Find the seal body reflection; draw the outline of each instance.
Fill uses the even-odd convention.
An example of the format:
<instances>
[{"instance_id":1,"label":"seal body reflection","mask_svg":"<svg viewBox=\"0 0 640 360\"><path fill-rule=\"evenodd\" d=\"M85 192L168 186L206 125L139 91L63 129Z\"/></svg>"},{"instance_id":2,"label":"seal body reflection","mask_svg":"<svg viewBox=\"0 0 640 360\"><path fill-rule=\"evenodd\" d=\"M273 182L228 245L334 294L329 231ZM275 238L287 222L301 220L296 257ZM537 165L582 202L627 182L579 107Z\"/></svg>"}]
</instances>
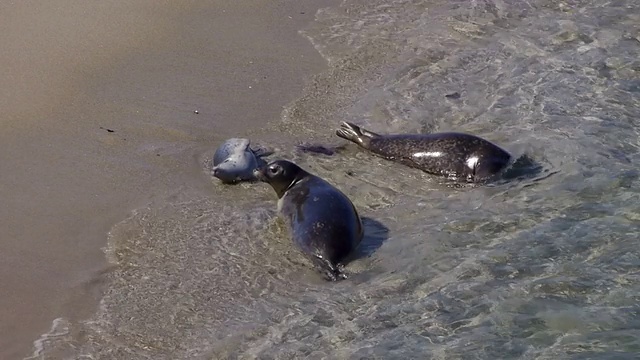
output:
<instances>
[{"instance_id":1,"label":"seal body reflection","mask_svg":"<svg viewBox=\"0 0 640 360\"><path fill-rule=\"evenodd\" d=\"M275 191L278 197L278 211L287 224L294 244L307 256L311 259L318 271L322 273L328 280L334 281L340 278L347 278L343 271L344 263L362 240L364 231L361 219L355 207L349 198L337 188L325 180L304 170L294 163L286 160L276 160L256 170L255 174L256 178L269 184Z\"/></svg>"},{"instance_id":2,"label":"seal body reflection","mask_svg":"<svg viewBox=\"0 0 640 360\"><path fill-rule=\"evenodd\" d=\"M353 142L365 149L386 159L398 162L411 167L420 169L428 173L444 176L454 180L460 180L470 182L482 182L497 174L507 166L513 157L505 150L487 140L471 134L452 132L425 134L406 134L382 135L374 133L347 122L343 122L340 129L335 132L337 136Z\"/></svg>"}]
</instances>

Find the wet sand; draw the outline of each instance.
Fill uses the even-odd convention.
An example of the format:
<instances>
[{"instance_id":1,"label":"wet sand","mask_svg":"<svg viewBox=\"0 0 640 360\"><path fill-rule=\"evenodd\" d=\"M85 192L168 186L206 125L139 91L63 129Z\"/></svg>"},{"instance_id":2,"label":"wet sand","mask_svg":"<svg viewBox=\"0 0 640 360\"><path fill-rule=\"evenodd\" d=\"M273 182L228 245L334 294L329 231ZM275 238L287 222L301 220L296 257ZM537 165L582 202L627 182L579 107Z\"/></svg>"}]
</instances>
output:
<instances>
[{"instance_id":1,"label":"wet sand","mask_svg":"<svg viewBox=\"0 0 640 360\"><path fill-rule=\"evenodd\" d=\"M283 106L301 92L305 77L327 66L309 42L296 32L312 21L317 8L337 4L336 0L208 2L103 1L96 4L70 0L43 3L21 2L0 5L0 106L3 110L0 134L0 241L2 248L0 255L0 359L13 359L28 355L35 339L49 328L54 319L61 316L76 320L92 314L101 295L102 274L109 270L103 251L109 229L136 208L188 188L205 191L210 180L201 170L201 155L227 137L244 135L279 116Z\"/></svg>"}]
</instances>

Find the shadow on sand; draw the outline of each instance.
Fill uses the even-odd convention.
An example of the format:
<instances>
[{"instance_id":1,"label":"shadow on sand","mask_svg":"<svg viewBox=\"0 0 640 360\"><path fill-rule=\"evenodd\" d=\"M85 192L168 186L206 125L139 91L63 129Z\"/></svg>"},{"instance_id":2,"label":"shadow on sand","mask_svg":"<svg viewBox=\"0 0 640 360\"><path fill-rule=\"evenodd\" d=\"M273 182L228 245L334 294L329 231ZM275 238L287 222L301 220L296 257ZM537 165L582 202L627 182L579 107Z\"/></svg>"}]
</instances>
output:
<instances>
[{"instance_id":1,"label":"shadow on sand","mask_svg":"<svg viewBox=\"0 0 640 360\"><path fill-rule=\"evenodd\" d=\"M351 261L371 256L376 251L377 251L388 238L389 230L385 225L372 218L366 217L362 217L362 221L364 228L364 236L362 240L352 256Z\"/></svg>"}]
</instances>

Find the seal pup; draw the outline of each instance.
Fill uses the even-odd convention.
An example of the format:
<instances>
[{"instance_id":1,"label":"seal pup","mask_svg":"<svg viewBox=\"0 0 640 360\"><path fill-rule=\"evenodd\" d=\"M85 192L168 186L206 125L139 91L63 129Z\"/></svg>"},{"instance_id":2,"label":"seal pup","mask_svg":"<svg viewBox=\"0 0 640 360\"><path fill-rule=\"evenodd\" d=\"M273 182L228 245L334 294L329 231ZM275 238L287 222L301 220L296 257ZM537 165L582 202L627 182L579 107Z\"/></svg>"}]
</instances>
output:
<instances>
[{"instance_id":1,"label":"seal pup","mask_svg":"<svg viewBox=\"0 0 640 360\"><path fill-rule=\"evenodd\" d=\"M408 134L380 135L361 128L351 123L342 122L341 128L336 131L336 135L342 138L353 142L379 156L432 174L445 176L452 180L461 180L474 183L485 181L505 168L511 160L512 156L505 150L487 140L470 134L455 132L450 132L426 134Z\"/></svg>"},{"instance_id":2,"label":"seal pup","mask_svg":"<svg viewBox=\"0 0 640 360\"><path fill-rule=\"evenodd\" d=\"M317 270L329 280L334 281L347 276L343 273L344 263L361 241L364 233L362 221L354 205L348 197L327 181L306 171L293 162L282 160L277 160L255 170L255 176L261 181L269 184L276 192L278 199L278 211L287 224L293 241L313 263Z\"/></svg>"},{"instance_id":3,"label":"seal pup","mask_svg":"<svg viewBox=\"0 0 640 360\"><path fill-rule=\"evenodd\" d=\"M253 171L258 167L266 163L261 157L272 154L263 148L252 149L250 146L250 140L243 138L229 138L216 149L213 159L212 175L220 180L224 183L234 183L242 181L256 181Z\"/></svg>"}]
</instances>

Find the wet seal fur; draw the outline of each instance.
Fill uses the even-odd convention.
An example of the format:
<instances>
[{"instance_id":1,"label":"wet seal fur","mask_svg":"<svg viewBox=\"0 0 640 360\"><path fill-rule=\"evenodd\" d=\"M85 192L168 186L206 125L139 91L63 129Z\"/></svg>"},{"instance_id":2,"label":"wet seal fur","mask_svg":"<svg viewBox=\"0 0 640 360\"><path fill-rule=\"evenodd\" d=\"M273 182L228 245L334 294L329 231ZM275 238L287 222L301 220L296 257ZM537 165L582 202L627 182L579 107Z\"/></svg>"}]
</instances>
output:
<instances>
[{"instance_id":1,"label":"wet seal fur","mask_svg":"<svg viewBox=\"0 0 640 360\"><path fill-rule=\"evenodd\" d=\"M243 181L256 181L253 171L257 168L267 163L261 158L272 153L262 148L251 149L250 144L250 140L243 138L229 138L217 148L213 158L212 168L211 171L213 176L219 179L224 183L235 183Z\"/></svg>"},{"instance_id":2,"label":"wet seal fur","mask_svg":"<svg viewBox=\"0 0 640 360\"><path fill-rule=\"evenodd\" d=\"M505 150L487 140L470 134L455 132L424 134L407 134L381 135L368 131L348 122L342 122L341 128L336 131L336 135L342 138L353 142L379 156L432 174L444 176L452 180L460 180L472 183L484 182L500 172L510 163L512 156Z\"/></svg>"},{"instance_id":3,"label":"wet seal fur","mask_svg":"<svg viewBox=\"0 0 640 360\"><path fill-rule=\"evenodd\" d=\"M313 263L317 270L329 280L334 281L348 277L343 272L344 264L350 257L363 238L364 233L362 221L354 205L348 197L327 181L304 170L294 163L286 160L276 160L256 170L255 175L258 179L269 184L275 191L278 197L278 211L289 227L292 240Z\"/></svg>"}]
</instances>

